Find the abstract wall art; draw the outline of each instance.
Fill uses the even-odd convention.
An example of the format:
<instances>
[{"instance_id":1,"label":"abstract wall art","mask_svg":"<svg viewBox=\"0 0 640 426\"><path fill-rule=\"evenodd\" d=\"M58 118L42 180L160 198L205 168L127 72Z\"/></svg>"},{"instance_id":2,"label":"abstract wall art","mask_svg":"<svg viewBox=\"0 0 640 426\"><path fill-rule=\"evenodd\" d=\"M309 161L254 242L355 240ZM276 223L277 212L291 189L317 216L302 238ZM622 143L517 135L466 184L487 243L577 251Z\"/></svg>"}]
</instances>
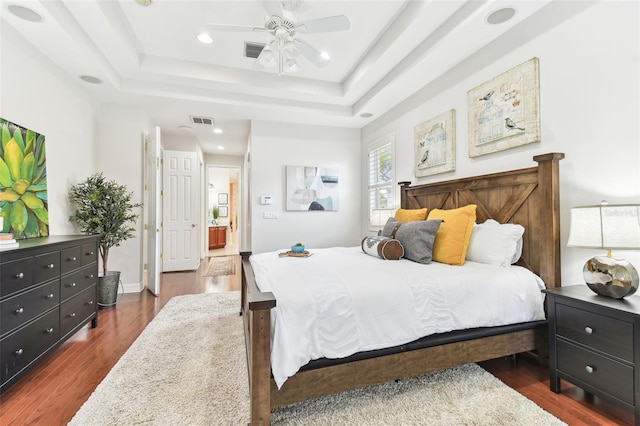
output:
<instances>
[{"instance_id":1,"label":"abstract wall art","mask_svg":"<svg viewBox=\"0 0 640 426\"><path fill-rule=\"evenodd\" d=\"M311 211L315 210L324 211L337 211L339 208L339 170L336 168L312 166L286 166L286 210L291 211Z\"/></svg>"}]
</instances>

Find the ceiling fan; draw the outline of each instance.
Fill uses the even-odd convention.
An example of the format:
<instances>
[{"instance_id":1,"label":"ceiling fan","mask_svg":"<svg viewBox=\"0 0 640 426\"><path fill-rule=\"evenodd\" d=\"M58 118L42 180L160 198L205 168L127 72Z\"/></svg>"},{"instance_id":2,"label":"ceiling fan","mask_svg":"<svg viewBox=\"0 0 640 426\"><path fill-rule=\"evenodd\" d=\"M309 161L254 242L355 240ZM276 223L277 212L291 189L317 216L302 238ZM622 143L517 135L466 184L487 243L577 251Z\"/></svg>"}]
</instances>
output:
<instances>
[{"instance_id":1,"label":"ceiling fan","mask_svg":"<svg viewBox=\"0 0 640 426\"><path fill-rule=\"evenodd\" d=\"M350 21L346 15L338 15L298 22L290 11L291 8L287 0L279 1L272 1L264 0L263 4L267 13L263 27L239 25L215 24L207 24L208 28L213 31L267 32L273 37L264 47L255 62L253 68L259 70L277 66L278 75L299 70L297 59L300 55L318 67L324 67L330 62L329 54L318 50L303 39L298 38L298 34L304 34L345 31L350 29Z\"/></svg>"}]
</instances>

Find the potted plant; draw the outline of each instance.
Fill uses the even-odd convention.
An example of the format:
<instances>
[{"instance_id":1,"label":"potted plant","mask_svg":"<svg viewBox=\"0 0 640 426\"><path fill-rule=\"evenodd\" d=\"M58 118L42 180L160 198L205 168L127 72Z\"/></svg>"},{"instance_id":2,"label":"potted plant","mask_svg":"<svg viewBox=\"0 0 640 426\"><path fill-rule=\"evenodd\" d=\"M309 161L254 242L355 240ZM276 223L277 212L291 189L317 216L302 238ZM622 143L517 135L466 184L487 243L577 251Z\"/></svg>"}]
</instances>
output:
<instances>
[{"instance_id":1,"label":"potted plant","mask_svg":"<svg viewBox=\"0 0 640 426\"><path fill-rule=\"evenodd\" d=\"M141 204L131 202L132 194L125 185L120 185L113 180L109 181L105 179L102 173L96 173L85 180L71 187L68 194L69 199L75 207L76 211L72 218L85 234L100 234L99 251L102 262L102 272L99 276L98 285L98 305L103 306L114 306L117 298L117 287L120 280L120 271L108 271L109 251L111 247L118 246L122 242L132 237L135 230L133 226L139 215L132 210L141 207Z\"/></svg>"},{"instance_id":2,"label":"potted plant","mask_svg":"<svg viewBox=\"0 0 640 426\"><path fill-rule=\"evenodd\" d=\"M219 208L216 206L215 205L212 212L213 218L212 224L217 224L217 220L219 216Z\"/></svg>"}]
</instances>

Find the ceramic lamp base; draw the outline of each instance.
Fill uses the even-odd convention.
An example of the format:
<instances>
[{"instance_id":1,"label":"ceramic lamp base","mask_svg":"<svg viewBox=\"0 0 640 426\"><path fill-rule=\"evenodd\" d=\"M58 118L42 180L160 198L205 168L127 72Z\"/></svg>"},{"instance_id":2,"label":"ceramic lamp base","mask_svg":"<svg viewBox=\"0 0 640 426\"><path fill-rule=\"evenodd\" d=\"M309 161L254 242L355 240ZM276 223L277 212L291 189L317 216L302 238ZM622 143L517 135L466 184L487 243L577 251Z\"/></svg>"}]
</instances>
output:
<instances>
[{"instance_id":1,"label":"ceramic lamp base","mask_svg":"<svg viewBox=\"0 0 640 426\"><path fill-rule=\"evenodd\" d=\"M587 285L591 290L600 295L618 299L634 294L638 288L639 284L639 276L637 271L630 263L623 259L617 259L609 257L597 256L586 261L583 270L583 276Z\"/></svg>"}]
</instances>

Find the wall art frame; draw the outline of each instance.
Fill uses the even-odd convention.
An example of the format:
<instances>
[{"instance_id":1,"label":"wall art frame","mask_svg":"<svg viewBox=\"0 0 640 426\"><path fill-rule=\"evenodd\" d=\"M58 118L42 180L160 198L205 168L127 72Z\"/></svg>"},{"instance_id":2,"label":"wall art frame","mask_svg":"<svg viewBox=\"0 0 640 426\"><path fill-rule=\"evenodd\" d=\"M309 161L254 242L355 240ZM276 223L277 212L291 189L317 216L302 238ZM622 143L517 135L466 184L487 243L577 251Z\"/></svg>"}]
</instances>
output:
<instances>
[{"instance_id":1,"label":"wall art frame","mask_svg":"<svg viewBox=\"0 0 640 426\"><path fill-rule=\"evenodd\" d=\"M228 203L228 193L219 193L218 196L218 204L221 205L227 205Z\"/></svg>"},{"instance_id":2,"label":"wall art frame","mask_svg":"<svg viewBox=\"0 0 640 426\"><path fill-rule=\"evenodd\" d=\"M334 167L308 166L286 166L286 211L339 211L339 169Z\"/></svg>"},{"instance_id":3,"label":"wall art frame","mask_svg":"<svg viewBox=\"0 0 640 426\"><path fill-rule=\"evenodd\" d=\"M219 211L219 217L228 217L228 206L220 206L218 207Z\"/></svg>"},{"instance_id":4,"label":"wall art frame","mask_svg":"<svg viewBox=\"0 0 640 426\"><path fill-rule=\"evenodd\" d=\"M421 123L414 127L414 173L416 177L420 177L453 171L455 170L455 109L452 109Z\"/></svg>"},{"instance_id":5,"label":"wall art frame","mask_svg":"<svg viewBox=\"0 0 640 426\"><path fill-rule=\"evenodd\" d=\"M468 125L469 157L475 157L540 141L539 84L539 59L535 57L468 91Z\"/></svg>"},{"instance_id":6,"label":"wall art frame","mask_svg":"<svg viewBox=\"0 0 640 426\"><path fill-rule=\"evenodd\" d=\"M3 219L0 233L13 233L13 238L20 239L49 236L48 197L45 136L0 117L0 215Z\"/></svg>"}]
</instances>

